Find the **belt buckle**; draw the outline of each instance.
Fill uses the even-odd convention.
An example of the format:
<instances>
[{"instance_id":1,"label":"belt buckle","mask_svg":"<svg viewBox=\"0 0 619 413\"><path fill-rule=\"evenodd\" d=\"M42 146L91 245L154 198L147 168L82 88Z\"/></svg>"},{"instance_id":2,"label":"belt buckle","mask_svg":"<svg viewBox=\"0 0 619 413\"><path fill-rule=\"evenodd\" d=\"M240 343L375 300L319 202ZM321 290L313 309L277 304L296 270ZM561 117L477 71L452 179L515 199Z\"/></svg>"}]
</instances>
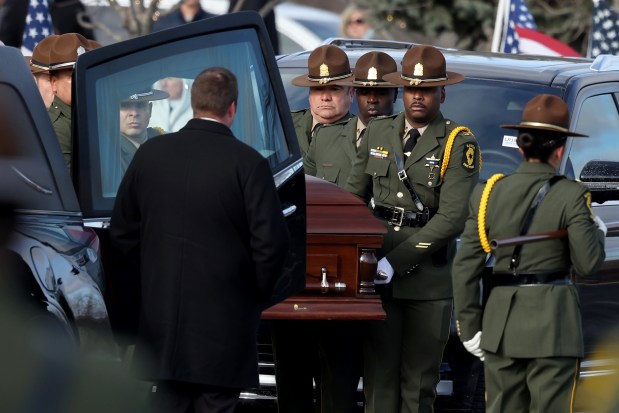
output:
<instances>
[{"instance_id":1,"label":"belt buckle","mask_svg":"<svg viewBox=\"0 0 619 413\"><path fill-rule=\"evenodd\" d=\"M392 216L390 220L390 224L397 226L402 226L402 224L404 217L404 212L405 212L404 208L400 207L393 207ZM398 219L398 215L399 213L399 217Z\"/></svg>"},{"instance_id":2,"label":"belt buckle","mask_svg":"<svg viewBox=\"0 0 619 413\"><path fill-rule=\"evenodd\" d=\"M400 181L403 181L407 179L408 177L406 172L403 168L402 170L398 171L397 175Z\"/></svg>"}]
</instances>

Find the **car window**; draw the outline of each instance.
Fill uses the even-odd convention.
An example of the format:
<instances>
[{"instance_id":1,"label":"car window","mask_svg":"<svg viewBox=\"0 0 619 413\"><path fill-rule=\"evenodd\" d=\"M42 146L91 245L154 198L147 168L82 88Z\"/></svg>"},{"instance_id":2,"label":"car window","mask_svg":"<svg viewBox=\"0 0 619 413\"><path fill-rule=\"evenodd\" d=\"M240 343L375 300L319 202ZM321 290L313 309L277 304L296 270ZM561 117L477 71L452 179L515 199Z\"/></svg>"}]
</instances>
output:
<instances>
[{"instance_id":1,"label":"car window","mask_svg":"<svg viewBox=\"0 0 619 413\"><path fill-rule=\"evenodd\" d=\"M590 97L584 100L575 123L575 130L581 133L589 135L589 138L573 138L568 159L568 172L571 168L569 175L573 173L572 178L578 178L583 168L588 161L599 160L616 161L619 157L619 141L617 134L619 127L619 115L615 98L609 93Z\"/></svg>"},{"instance_id":2,"label":"car window","mask_svg":"<svg viewBox=\"0 0 619 413\"><path fill-rule=\"evenodd\" d=\"M190 99L191 81L205 68L215 66L224 66L236 75L239 86L237 115L231 128L235 136L257 150L268 159L274 172L292 156L284 135L281 120L259 42L254 30L240 29L221 33L210 34L166 43L140 51L134 52L91 68L87 72L85 86L89 89L86 94L88 101L88 160L94 209L106 210L111 205L126 167L126 151L121 140L119 115L120 101L134 94L140 94L153 88L163 90L163 82L168 82L172 79L182 81L186 100ZM177 130L181 126L164 121L165 113L161 107L166 101L160 100L152 102L149 136L154 140L159 133ZM191 108L185 100L185 108L179 111L178 116L188 119L192 117ZM168 110L179 106L168 105Z\"/></svg>"}]
</instances>

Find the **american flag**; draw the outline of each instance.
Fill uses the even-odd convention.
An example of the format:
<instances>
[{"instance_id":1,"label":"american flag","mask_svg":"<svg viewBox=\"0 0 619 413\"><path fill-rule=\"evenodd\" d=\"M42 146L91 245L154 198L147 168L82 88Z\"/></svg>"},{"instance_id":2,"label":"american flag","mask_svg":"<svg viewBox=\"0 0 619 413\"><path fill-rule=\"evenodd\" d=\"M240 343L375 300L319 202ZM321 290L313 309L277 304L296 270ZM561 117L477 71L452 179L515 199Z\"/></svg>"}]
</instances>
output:
<instances>
[{"instance_id":1,"label":"american flag","mask_svg":"<svg viewBox=\"0 0 619 413\"><path fill-rule=\"evenodd\" d=\"M591 39L590 56L594 58L601 54L610 54L615 55L619 54L619 14L611 9L604 0L593 0L593 18Z\"/></svg>"},{"instance_id":2,"label":"american flag","mask_svg":"<svg viewBox=\"0 0 619 413\"><path fill-rule=\"evenodd\" d=\"M26 20L22 43L22 53L25 55L31 55L34 48L41 40L52 33L52 28L51 17L48 6L48 0L30 0Z\"/></svg>"},{"instance_id":3,"label":"american flag","mask_svg":"<svg viewBox=\"0 0 619 413\"><path fill-rule=\"evenodd\" d=\"M508 22L504 39L503 52L515 54L521 53L520 46L520 40L519 35L516 29L516 26L523 27L533 30L537 30L535 22L526 4L523 0L514 0L510 2Z\"/></svg>"}]
</instances>

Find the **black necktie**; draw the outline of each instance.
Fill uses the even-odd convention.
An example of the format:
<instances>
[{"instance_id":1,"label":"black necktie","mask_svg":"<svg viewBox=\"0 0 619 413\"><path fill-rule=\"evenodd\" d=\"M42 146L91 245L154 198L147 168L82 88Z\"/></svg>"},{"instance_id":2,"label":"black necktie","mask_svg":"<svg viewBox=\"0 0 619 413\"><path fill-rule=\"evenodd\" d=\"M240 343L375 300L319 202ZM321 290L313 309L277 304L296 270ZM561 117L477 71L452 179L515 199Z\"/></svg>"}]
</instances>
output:
<instances>
[{"instance_id":1,"label":"black necktie","mask_svg":"<svg viewBox=\"0 0 619 413\"><path fill-rule=\"evenodd\" d=\"M409 137L407 141L405 143L403 149L404 154L410 154L412 151L415 145L420 134L418 130L414 128L411 128L408 132Z\"/></svg>"},{"instance_id":2,"label":"black necktie","mask_svg":"<svg viewBox=\"0 0 619 413\"><path fill-rule=\"evenodd\" d=\"M358 136L355 141L356 146L359 147L360 144L364 134L366 130L366 128L365 128L361 130Z\"/></svg>"}]
</instances>

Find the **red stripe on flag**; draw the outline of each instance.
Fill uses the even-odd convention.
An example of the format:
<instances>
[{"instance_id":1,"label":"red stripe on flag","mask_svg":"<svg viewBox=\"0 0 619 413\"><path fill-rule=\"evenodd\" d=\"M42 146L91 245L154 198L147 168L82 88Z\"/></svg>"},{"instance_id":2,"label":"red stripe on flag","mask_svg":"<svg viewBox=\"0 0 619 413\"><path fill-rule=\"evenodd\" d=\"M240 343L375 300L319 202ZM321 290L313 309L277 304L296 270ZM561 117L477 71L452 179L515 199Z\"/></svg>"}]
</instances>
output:
<instances>
[{"instance_id":1,"label":"red stripe on flag","mask_svg":"<svg viewBox=\"0 0 619 413\"><path fill-rule=\"evenodd\" d=\"M557 56L582 57L582 55L564 43L540 32L516 25L516 30L520 39L520 53L524 54L559 55Z\"/></svg>"}]
</instances>

